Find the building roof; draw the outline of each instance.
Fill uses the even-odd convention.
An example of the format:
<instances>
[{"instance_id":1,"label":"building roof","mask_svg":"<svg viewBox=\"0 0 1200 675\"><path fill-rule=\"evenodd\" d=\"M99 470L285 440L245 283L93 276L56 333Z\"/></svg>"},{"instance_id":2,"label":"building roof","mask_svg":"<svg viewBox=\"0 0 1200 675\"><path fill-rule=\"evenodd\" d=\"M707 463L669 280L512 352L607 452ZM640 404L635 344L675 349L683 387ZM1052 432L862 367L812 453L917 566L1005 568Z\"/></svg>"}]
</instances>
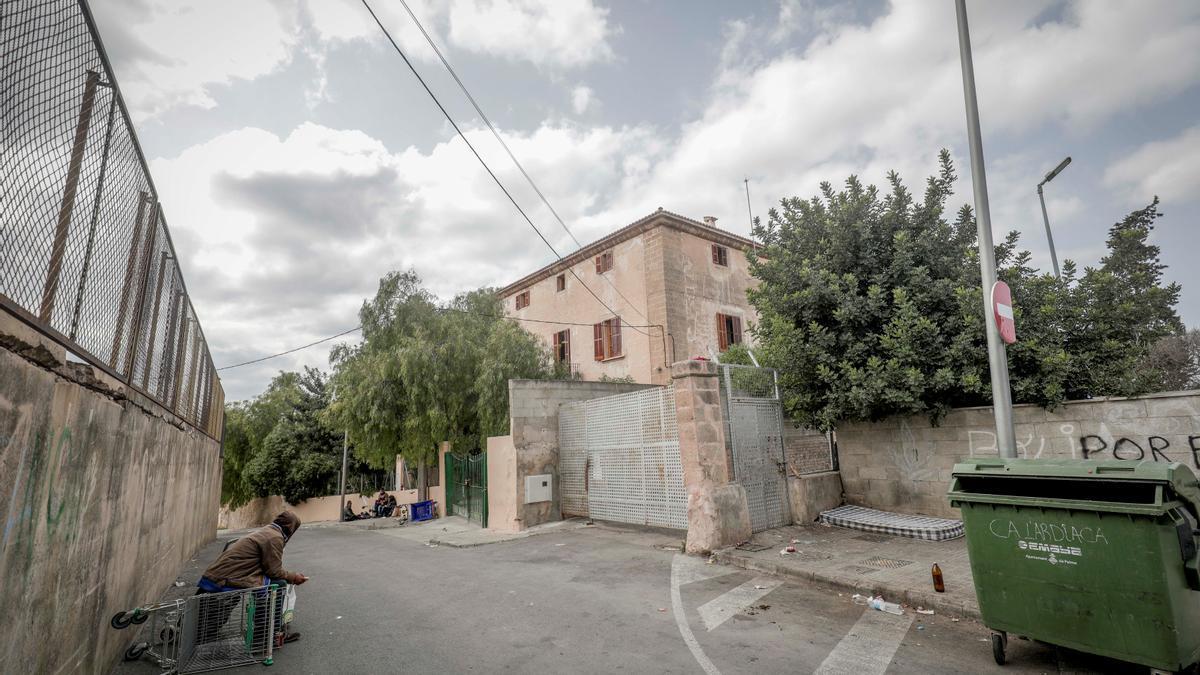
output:
<instances>
[{"instance_id":1,"label":"building roof","mask_svg":"<svg viewBox=\"0 0 1200 675\"><path fill-rule=\"evenodd\" d=\"M559 273L615 245L640 235L656 227L664 226L673 228L722 245L743 250L755 247L755 242L727 231L660 208L656 211L625 226L500 289L497 293L502 297L506 297L551 276Z\"/></svg>"}]
</instances>

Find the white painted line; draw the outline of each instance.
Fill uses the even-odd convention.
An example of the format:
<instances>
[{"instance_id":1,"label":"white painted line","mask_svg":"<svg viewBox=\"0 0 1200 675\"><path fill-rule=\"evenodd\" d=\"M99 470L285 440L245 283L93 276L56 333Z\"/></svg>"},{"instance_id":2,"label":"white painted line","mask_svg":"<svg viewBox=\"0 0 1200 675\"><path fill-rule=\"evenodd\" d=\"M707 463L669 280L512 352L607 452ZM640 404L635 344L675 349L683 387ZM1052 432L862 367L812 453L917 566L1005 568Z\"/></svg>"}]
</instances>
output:
<instances>
[{"instance_id":1,"label":"white painted line","mask_svg":"<svg viewBox=\"0 0 1200 675\"><path fill-rule=\"evenodd\" d=\"M688 624L681 598L680 588L682 578L688 578L692 581L699 580L694 578L697 573L693 564L697 560L681 554L675 554L672 563L671 586L671 596L674 617L683 640L704 672L708 675L720 675L720 672L703 651L696 639Z\"/></svg>"},{"instance_id":2,"label":"white painted line","mask_svg":"<svg viewBox=\"0 0 1200 675\"><path fill-rule=\"evenodd\" d=\"M782 584L781 580L759 577L740 585L703 605L698 610L701 618L708 631L712 631L743 609L751 606L761 598Z\"/></svg>"},{"instance_id":3,"label":"white painted line","mask_svg":"<svg viewBox=\"0 0 1200 675\"><path fill-rule=\"evenodd\" d=\"M681 586L696 582L727 575L741 571L720 565L707 563L706 559L692 556L676 555L673 561L672 570L672 578Z\"/></svg>"},{"instance_id":4,"label":"white painted line","mask_svg":"<svg viewBox=\"0 0 1200 675\"><path fill-rule=\"evenodd\" d=\"M814 675L883 675L889 666L900 644L911 626L914 615L898 616L868 608L847 634L830 653L817 669Z\"/></svg>"}]
</instances>

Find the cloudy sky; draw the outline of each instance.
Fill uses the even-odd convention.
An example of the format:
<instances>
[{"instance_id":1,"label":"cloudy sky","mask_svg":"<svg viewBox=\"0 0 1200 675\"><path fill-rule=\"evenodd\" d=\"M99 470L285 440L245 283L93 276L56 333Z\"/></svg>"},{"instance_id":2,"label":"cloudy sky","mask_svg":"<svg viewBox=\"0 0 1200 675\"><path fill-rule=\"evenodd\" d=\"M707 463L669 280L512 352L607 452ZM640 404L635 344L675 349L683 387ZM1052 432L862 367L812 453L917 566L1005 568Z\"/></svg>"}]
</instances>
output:
<instances>
[{"instance_id":1,"label":"cloudy sky","mask_svg":"<svg viewBox=\"0 0 1200 675\"><path fill-rule=\"evenodd\" d=\"M356 311L386 271L414 267L443 298L472 287L505 284L553 259L473 158L356 0L92 0L94 12L152 169L191 292L219 367L289 348L356 326ZM959 203L971 199L954 11L949 1L748 0L736 3L651 0L410 0L411 5L511 147L582 242L593 240L660 207L694 217L717 215L720 226L745 235L749 229L742 179L749 176L754 213L762 215L783 196L814 194L823 179L838 183L852 172L878 184L892 168L918 189L944 146L960 164ZM1034 185L1066 154L1075 160L1046 190L1059 256L1091 266L1103 255L1107 226L1159 195L1165 215L1155 233L1171 279L1185 285L1181 313L1190 326L1200 325L1200 227L1200 2L969 1L994 228L1020 231L1038 266L1050 268ZM477 146L560 252L574 247L490 136L396 0L374 0L376 11ZM326 346L222 374L229 399L252 397L279 370L328 363Z\"/></svg>"}]
</instances>

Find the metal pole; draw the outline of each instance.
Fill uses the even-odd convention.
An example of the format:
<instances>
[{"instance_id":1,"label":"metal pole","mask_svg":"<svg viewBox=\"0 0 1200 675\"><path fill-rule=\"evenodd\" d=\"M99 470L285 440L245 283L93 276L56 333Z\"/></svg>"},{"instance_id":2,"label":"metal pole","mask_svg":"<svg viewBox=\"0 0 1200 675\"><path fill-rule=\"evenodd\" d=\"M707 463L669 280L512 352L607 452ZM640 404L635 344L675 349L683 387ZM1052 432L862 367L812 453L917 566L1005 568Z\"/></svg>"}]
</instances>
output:
<instances>
[{"instance_id":1,"label":"metal pole","mask_svg":"<svg viewBox=\"0 0 1200 675\"><path fill-rule=\"evenodd\" d=\"M1051 260L1056 278L1061 278L1060 270L1053 241L1052 233L1048 219L1048 215L1044 199L1042 184L1039 184L1037 189L1044 221Z\"/></svg>"},{"instance_id":2,"label":"metal pole","mask_svg":"<svg viewBox=\"0 0 1200 675\"><path fill-rule=\"evenodd\" d=\"M95 71L88 71L65 182L63 196L56 224L55 237L51 248L51 252L39 315L40 319L48 325L51 323L70 226L71 217L75 202L80 172L96 95L96 90L100 82L100 74Z\"/></svg>"},{"instance_id":3,"label":"metal pole","mask_svg":"<svg viewBox=\"0 0 1200 675\"><path fill-rule=\"evenodd\" d=\"M965 0L956 0L956 10L973 187L975 201L984 308L998 452L1001 458L1016 458L1016 451L1008 368L1005 350L991 307L991 290L997 279L983 152Z\"/></svg>"},{"instance_id":4,"label":"metal pole","mask_svg":"<svg viewBox=\"0 0 1200 675\"><path fill-rule=\"evenodd\" d=\"M342 465L340 479L340 485L341 505L339 515L339 521L344 517L346 501L346 479L347 469L348 447L348 432L344 431Z\"/></svg>"},{"instance_id":5,"label":"metal pole","mask_svg":"<svg viewBox=\"0 0 1200 675\"><path fill-rule=\"evenodd\" d=\"M116 108L115 104L116 100L115 94L111 99L107 119L107 126L95 196L91 215L89 231L84 257L83 265L78 284L70 329L68 336L73 340L77 340L77 334L82 307L84 293L93 255L99 215L111 144Z\"/></svg>"}]
</instances>

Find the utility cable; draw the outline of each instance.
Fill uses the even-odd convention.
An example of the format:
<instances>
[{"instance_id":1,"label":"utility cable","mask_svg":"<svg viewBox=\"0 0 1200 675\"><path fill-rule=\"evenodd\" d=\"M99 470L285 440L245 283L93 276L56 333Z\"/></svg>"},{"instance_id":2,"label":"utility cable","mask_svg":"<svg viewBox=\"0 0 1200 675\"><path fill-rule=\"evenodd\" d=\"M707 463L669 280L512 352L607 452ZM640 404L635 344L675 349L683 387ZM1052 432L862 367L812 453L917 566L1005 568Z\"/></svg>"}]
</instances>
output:
<instances>
[{"instance_id":1,"label":"utility cable","mask_svg":"<svg viewBox=\"0 0 1200 675\"><path fill-rule=\"evenodd\" d=\"M536 319L498 315L494 315L448 307L436 307L433 311L442 312L451 312L496 320L510 320L522 322L568 326L594 326L595 324L586 323ZM269 360L309 348L355 332L361 330L363 326L359 325L355 327L310 343L281 352L244 362L221 367L215 370L222 371ZM659 326L651 324L636 326L622 323L622 326L633 328L651 328Z\"/></svg>"},{"instance_id":2,"label":"utility cable","mask_svg":"<svg viewBox=\"0 0 1200 675\"><path fill-rule=\"evenodd\" d=\"M383 24L367 0L360 0L393 48L400 56L421 85L469 149L504 194L542 241L561 262L563 257L542 233L482 157L431 89L414 65ZM572 267L567 267L569 271L597 301L624 324L626 323L615 310L596 294L579 276ZM634 328L638 332L649 337L647 332Z\"/></svg>"},{"instance_id":3,"label":"utility cable","mask_svg":"<svg viewBox=\"0 0 1200 675\"><path fill-rule=\"evenodd\" d=\"M429 45L470 103L530 186L567 234L579 248L583 248L582 242L576 237L556 210L551 204L510 148L442 52L413 11L406 0L399 0ZM629 298L624 295L611 279L601 276L629 306L637 314L648 320L647 316L641 312Z\"/></svg>"}]
</instances>

